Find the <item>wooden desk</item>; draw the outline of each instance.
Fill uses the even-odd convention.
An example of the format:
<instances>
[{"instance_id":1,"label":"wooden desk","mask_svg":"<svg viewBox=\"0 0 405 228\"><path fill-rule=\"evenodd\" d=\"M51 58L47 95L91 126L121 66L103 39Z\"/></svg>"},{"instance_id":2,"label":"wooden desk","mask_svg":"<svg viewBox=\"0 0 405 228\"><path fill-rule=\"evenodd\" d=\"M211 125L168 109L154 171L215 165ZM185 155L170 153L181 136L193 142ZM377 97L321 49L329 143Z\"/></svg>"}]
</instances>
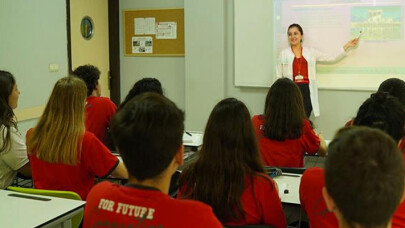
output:
<instances>
[{"instance_id":1,"label":"wooden desk","mask_svg":"<svg viewBox=\"0 0 405 228\"><path fill-rule=\"evenodd\" d=\"M14 228L35 227L71 227L71 218L84 210L85 201L72 200L47 196L33 195L4 190L0 190L0 227ZM24 197L34 197L32 198L21 198Z\"/></svg>"},{"instance_id":2,"label":"wooden desk","mask_svg":"<svg viewBox=\"0 0 405 228\"><path fill-rule=\"evenodd\" d=\"M279 195L282 202L283 203L296 204L300 205L299 192L299 188L302 175L302 174L283 173L282 175L274 178L272 179L277 183L279 190Z\"/></svg>"}]
</instances>

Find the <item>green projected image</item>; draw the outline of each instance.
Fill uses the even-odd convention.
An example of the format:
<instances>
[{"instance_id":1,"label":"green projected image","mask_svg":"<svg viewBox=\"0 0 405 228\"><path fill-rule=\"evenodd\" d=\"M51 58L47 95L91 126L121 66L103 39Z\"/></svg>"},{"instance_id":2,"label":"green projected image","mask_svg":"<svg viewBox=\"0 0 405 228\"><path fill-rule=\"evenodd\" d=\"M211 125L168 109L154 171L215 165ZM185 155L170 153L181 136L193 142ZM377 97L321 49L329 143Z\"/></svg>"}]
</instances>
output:
<instances>
[{"instance_id":1,"label":"green projected image","mask_svg":"<svg viewBox=\"0 0 405 228\"><path fill-rule=\"evenodd\" d=\"M375 41L402 40L402 6L380 6L378 7L353 7L351 10L351 35L354 37L358 37L361 31L361 40Z\"/></svg>"}]
</instances>

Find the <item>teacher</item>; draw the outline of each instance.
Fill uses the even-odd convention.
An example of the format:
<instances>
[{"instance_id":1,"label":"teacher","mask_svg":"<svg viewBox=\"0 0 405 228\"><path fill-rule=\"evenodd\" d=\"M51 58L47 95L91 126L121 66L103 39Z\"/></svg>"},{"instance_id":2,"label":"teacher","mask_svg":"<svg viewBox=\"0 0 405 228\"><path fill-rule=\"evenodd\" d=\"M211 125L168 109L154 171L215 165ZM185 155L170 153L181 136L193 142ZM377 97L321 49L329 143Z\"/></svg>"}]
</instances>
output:
<instances>
[{"instance_id":1,"label":"teacher","mask_svg":"<svg viewBox=\"0 0 405 228\"><path fill-rule=\"evenodd\" d=\"M305 111L308 119L313 109L314 115L317 118L320 114L318 98L318 89L316 81L316 62L335 62L346 56L346 51L350 48L355 47L358 43L358 37L347 42L339 52L332 54L328 54L322 53L312 48L302 46L302 43L304 35L302 27L298 24L291 24L288 28L288 39L290 46L281 52L277 67L276 74L277 78L285 77L294 81L300 89L303 97Z\"/></svg>"}]
</instances>

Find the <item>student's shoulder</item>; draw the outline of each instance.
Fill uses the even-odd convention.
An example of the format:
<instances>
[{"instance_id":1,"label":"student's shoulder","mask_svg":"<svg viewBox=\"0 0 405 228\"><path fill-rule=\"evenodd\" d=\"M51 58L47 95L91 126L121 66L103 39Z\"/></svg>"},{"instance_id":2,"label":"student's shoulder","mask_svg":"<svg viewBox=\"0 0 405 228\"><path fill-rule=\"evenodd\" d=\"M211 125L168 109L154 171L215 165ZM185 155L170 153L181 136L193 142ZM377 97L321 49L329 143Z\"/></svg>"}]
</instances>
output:
<instances>
[{"instance_id":1,"label":"student's shoulder","mask_svg":"<svg viewBox=\"0 0 405 228\"><path fill-rule=\"evenodd\" d=\"M267 174L259 172L256 172L253 176L254 183L256 187L257 188L262 189L266 188L267 189L273 189L275 185L275 184L274 180L270 178Z\"/></svg>"},{"instance_id":2,"label":"student's shoulder","mask_svg":"<svg viewBox=\"0 0 405 228\"><path fill-rule=\"evenodd\" d=\"M87 98L87 102L94 105L94 104L108 106L114 106L114 107L116 106L109 98L105 97L98 97L92 96Z\"/></svg>"},{"instance_id":3,"label":"student's shoulder","mask_svg":"<svg viewBox=\"0 0 405 228\"><path fill-rule=\"evenodd\" d=\"M110 194L115 194L115 190L117 189L117 185L107 181L103 181L95 185L90 191L87 197L87 201L94 199L97 199L101 197L105 197L105 195Z\"/></svg>"},{"instance_id":4,"label":"student's shoulder","mask_svg":"<svg viewBox=\"0 0 405 228\"><path fill-rule=\"evenodd\" d=\"M312 168L308 168L303 174L301 178L301 183L317 183L323 180L324 176L324 169L319 167L310 167Z\"/></svg>"},{"instance_id":5,"label":"student's shoulder","mask_svg":"<svg viewBox=\"0 0 405 228\"><path fill-rule=\"evenodd\" d=\"M261 125L263 124L265 119L264 115L255 115L252 117L252 121L253 125Z\"/></svg>"},{"instance_id":6,"label":"student's shoulder","mask_svg":"<svg viewBox=\"0 0 405 228\"><path fill-rule=\"evenodd\" d=\"M192 200L182 199L170 199L171 203L170 208L172 208L171 213L177 214L182 218L188 218L183 221L185 226L187 222L194 225L194 227L222 227L213 212L211 207L201 202ZM195 221L199 221L200 225L199 226L195 226Z\"/></svg>"}]
</instances>

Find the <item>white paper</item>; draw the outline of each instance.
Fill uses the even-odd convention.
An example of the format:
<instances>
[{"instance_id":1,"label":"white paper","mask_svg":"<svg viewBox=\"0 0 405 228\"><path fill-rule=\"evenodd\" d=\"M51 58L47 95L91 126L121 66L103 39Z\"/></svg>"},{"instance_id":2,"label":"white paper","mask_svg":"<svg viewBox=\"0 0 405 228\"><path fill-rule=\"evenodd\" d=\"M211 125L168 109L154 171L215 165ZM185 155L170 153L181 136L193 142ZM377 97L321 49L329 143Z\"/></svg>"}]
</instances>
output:
<instances>
[{"instance_id":1,"label":"white paper","mask_svg":"<svg viewBox=\"0 0 405 228\"><path fill-rule=\"evenodd\" d=\"M157 24L156 31L156 39L177 39L177 22L160 22Z\"/></svg>"},{"instance_id":2,"label":"white paper","mask_svg":"<svg viewBox=\"0 0 405 228\"><path fill-rule=\"evenodd\" d=\"M153 17L149 17L151 18L145 18L145 23L146 27L145 34L155 34L156 28L155 18Z\"/></svg>"},{"instance_id":3,"label":"white paper","mask_svg":"<svg viewBox=\"0 0 405 228\"><path fill-rule=\"evenodd\" d=\"M153 53L153 41L152 37L132 37L132 53Z\"/></svg>"},{"instance_id":4,"label":"white paper","mask_svg":"<svg viewBox=\"0 0 405 228\"><path fill-rule=\"evenodd\" d=\"M135 35L144 35L155 34L156 28L155 22L155 18L153 17L149 17L151 18L135 18L134 21L134 27Z\"/></svg>"}]
</instances>

